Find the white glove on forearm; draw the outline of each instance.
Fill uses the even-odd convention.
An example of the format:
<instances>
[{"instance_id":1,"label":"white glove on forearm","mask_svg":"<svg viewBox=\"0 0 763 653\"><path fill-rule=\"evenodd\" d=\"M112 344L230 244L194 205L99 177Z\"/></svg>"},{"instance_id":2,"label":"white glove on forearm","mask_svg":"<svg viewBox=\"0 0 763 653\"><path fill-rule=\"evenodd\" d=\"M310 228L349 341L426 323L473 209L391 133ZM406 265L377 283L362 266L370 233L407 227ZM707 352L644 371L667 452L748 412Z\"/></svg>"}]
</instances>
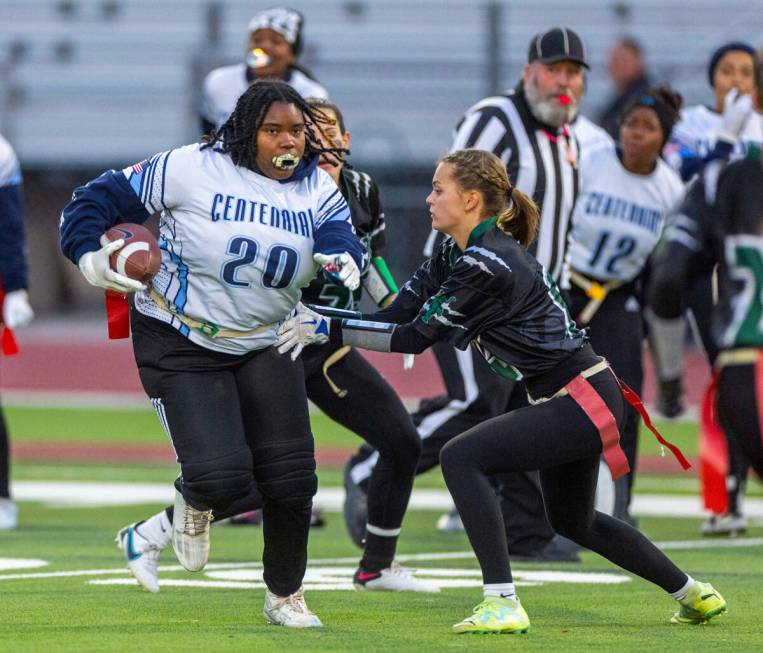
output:
<instances>
[{"instance_id":1,"label":"white glove on forearm","mask_svg":"<svg viewBox=\"0 0 763 653\"><path fill-rule=\"evenodd\" d=\"M718 136L719 139L730 143L735 143L740 136L745 126L748 119L753 111L753 104L751 95L747 94L740 94L737 89L732 88L726 95L724 99L723 124Z\"/></svg>"},{"instance_id":2,"label":"white glove on forearm","mask_svg":"<svg viewBox=\"0 0 763 653\"><path fill-rule=\"evenodd\" d=\"M327 255L327 254L316 253L313 257L314 261L333 276L337 278L344 286L354 291L359 287L361 274L359 268L349 253L345 252L344 253Z\"/></svg>"},{"instance_id":3,"label":"white glove on forearm","mask_svg":"<svg viewBox=\"0 0 763 653\"><path fill-rule=\"evenodd\" d=\"M5 296L2 311L2 321L8 328L13 329L22 328L28 325L32 320L34 316L34 312L28 300L27 290L22 289L9 292Z\"/></svg>"},{"instance_id":4,"label":"white glove on forearm","mask_svg":"<svg viewBox=\"0 0 763 653\"><path fill-rule=\"evenodd\" d=\"M122 293L127 293L145 289L144 285L138 281L117 273L111 269L109 261L110 255L124 246L124 239L118 239L107 244L99 250L88 252L81 256L78 265L82 274L91 285Z\"/></svg>"},{"instance_id":5,"label":"white glove on forearm","mask_svg":"<svg viewBox=\"0 0 763 653\"><path fill-rule=\"evenodd\" d=\"M291 351L291 360L295 361L305 346L312 344L322 344L328 341L330 324L329 319L313 311L302 304L298 303L293 315L283 322L277 331L277 340L275 345L281 355Z\"/></svg>"}]
</instances>

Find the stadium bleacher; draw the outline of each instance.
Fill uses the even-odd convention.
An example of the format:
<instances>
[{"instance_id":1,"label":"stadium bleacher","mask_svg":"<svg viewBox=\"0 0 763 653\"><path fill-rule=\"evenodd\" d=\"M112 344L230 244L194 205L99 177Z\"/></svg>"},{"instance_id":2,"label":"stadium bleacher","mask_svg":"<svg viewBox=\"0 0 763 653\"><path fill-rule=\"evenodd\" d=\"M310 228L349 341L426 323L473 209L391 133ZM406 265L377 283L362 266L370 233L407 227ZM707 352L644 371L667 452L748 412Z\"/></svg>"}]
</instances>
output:
<instances>
[{"instance_id":1,"label":"stadium bleacher","mask_svg":"<svg viewBox=\"0 0 763 653\"><path fill-rule=\"evenodd\" d=\"M616 36L626 32L642 39L655 78L672 82L692 104L709 98L704 72L708 54L714 46L731 38L756 40L760 2L729 0L722 11L734 20L719 21L718 2L696 0L688 13L685 4L674 0L627 2L541 0L485 1L467 4L453 0L304 0L294 3L306 16L306 52L303 60L345 110L355 136L354 159L375 164L427 165L448 146L452 127L465 108L485 94L513 84L522 68L529 36L553 22L571 26L585 37L592 62L587 107L590 111L602 103L609 89L604 68L607 49ZM196 111L199 81L210 67L239 60L249 19L259 6L249 0L4 0L0 5L0 131L13 141L26 168L115 165L197 138L198 131ZM496 42L501 46L495 57L488 56Z\"/></svg>"}]
</instances>

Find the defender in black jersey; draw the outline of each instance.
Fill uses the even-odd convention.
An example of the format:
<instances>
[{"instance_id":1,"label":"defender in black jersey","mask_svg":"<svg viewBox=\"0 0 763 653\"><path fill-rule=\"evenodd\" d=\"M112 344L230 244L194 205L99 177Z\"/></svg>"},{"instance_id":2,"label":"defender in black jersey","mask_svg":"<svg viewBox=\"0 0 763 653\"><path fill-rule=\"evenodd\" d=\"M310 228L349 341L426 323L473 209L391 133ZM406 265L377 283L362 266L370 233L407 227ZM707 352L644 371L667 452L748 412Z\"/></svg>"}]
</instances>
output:
<instances>
[{"instance_id":1,"label":"defender in black jersey","mask_svg":"<svg viewBox=\"0 0 763 653\"><path fill-rule=\"evenodd\" d=\"M589 65L583 40L575 31L564 27L554 27L538 34L530 40L526 67L517 86L499 95L484 98L468 109L457 125L451 149L474 148L491 152L500 158L517 188L533 198L540 210L540 229L530 250L558 284L562 281L570 220L578 192L580 150L572 123L576 118L584 92L584 71ZM434 352L446 383L447 397L428 404L415 414L423 444L420 473L432 467L445 443L465 430L505 411L525 405L525 393L520 383L491 375L481 357L468 352L448 351L442 342ZM556 535L546 519L537 472L501 474L493 479L502 501L510 549L528 559L578 561L577 547ZM373 465L372 452L363 447L352 460L351 478L359 482Z\"/></svg>"},{"instance_id":2,"label":"defender in black jersey","mask_svg":"<svg viewBox=\"0 0 763 653\"><path fill-rule=\"evenodd\" d=\"M497 374L525 381L530 405L481 423L452 440L441 451L441 468L483 572L485 598L470 616L453 626L455 632L525 632L530 622L514 591L501 511L488 476L500 472L538 470L549 521L558 532L661 587L681 603L672 620L677 623L700 623L726 610L725 601L709 584L696 582L679 569L638 530L593 508L599 458L603 454L616 478L628 471L627 461L618 441L625 415L623 391L605 360L598 357L573 322L552 278L525 249L534 237L538 219L536 206L525 194L512 188L500 159L482 150L461 150L444 157L434 174L432 194L427 198L434 228L452 236L432 259L423 265L388 308L363 319L329 319L304 306L279 329L278 352L299 351L307 343L349 344L376 350L418 353L438 340L446 340L462 349L471 344L479 350Z\"/></svg>"},{"instance_id":3,"label":"defender in black jersey","mask_svg":"<svg viewBox=\"0 0 763 653\"><path fill-rule=\"evenodd\" d=\"M363 556L354 580L357 589L405 591L439 591L437 586L414 577L411 571L393 563L400 528L408 503L421 450L421 442L410 416L396 393L376 369L352 347L338 344L327 347L307 347L302 356L308 398L332 419L357 434L379 452L379 460L370 479L367 500L368 519L364 529ZM383 258L385 219L377 185L368 174L350 168L335 156L321 157L319 165L334 178L348 204L355 231L370 253L370 262L362 274L362 287L353 292L327 274L316 277L303 291L303 300L332 308L355 309L364 289L379 307L384 306L397 294L397 288ZM121 530L118 539L127 556L129 568L148 591L159 591L155 564L163 546L162 525L173 520L172 506L149 519ZM339 108L328 101L314 98L307 102L336 120L336 124L324 126L323 131L334 147L349 148L350 136ZM256 495L246 497L234 503L226 513L215 513L216 521L261 508L261 498ZM126 543L132 531L131 542L146 541L144 558L131 559Z\"/></svg>"},{"instance_id":4,"label":"defender in black jersey","mask_svg":"<svg viewBox=\"0 0 763 653\"><path fill-rule=\"evenodd\" d=\"M715 364L717 383L716 401L718 420L725 434L740 446L746 458L759 476L763 478L763 342L763 167L760 150L751 150L745 159L726 165L721 160L710 163L692 187L672 228L674 238L668 238L655 259L649 297L654 312L659 316L684 307L695 269L709 260L718 264L719 300L714 313L714 333L719 352ZM719 438L716 451L723 451L725 443Z\"/></svg>"}]
</instances>

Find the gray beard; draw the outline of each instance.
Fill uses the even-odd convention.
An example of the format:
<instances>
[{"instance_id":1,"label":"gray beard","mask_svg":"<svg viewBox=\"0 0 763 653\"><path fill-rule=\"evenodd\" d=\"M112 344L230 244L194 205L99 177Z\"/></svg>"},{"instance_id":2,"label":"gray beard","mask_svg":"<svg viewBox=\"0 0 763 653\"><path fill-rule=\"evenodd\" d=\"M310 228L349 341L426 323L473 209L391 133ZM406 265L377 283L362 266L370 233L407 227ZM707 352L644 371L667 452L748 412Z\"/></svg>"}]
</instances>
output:
<instances>
[{"instance_id":1,"label":"gray beard","mask_svg":"<svg viewBox=\"0 0 763 653\"><path fill-rule=\"evenodd\" d=\"M574 101L570 104L566 106L559 103L554 99L541 99L538 95L537 90L533 84L525 84L524 90L528 105L533 116L541 122L556 127L573 122L577 116L579 109L578 102Z\"/></svg>"}]
</instances>

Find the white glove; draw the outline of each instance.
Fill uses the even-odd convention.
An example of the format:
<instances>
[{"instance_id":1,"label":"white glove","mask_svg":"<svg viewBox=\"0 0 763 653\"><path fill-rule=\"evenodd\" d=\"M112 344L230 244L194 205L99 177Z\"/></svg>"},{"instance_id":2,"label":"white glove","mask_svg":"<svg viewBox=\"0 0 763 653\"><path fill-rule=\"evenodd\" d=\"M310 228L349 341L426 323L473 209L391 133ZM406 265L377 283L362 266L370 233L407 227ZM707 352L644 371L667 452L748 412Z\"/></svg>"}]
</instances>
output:
<instances>
[{"instance_id":1,"label":"white glove","mask_svg":"<svg viewBox=\"0 0 763 653\"><path fill-rule=\"evenodd\" d=\"M275 344L280 355L291 351L291 360L295 361L305 346L311 344L322 344L328 341L330 321L302 304L298 303L294 313L280 325L277 331L277 340Z\"/></svg>"},{"instance_id":2,"label":"white glove","mask_svg":"<svg viewBox=\"0 0 763 653\"><path fill-rule=\"evenodd\" d=\"M127 293L146 289L144 285L138 281L117 273L111 269L109 261L110 255L124 246L124 239L118 239L107 244L99 250L88 252L81 256L78 265L82 274L91 285L122 293Z\"/></svg>"},{"instance_id":3,"label":"white glove","mask_svg":"<svg viewBox=\"0 0 763 653\"><path fill-rule=\"evenodd\" d=\"M329 255L318 253L314 254L313 259L317 263L324 269L339 280L344 286L354 291L359 287L361 274L357 265L353 259L346 251L342 253Z\"/></svg>"},{"instance_id":4,"label":"white glove","mask_svg":"<svg viewBox=\"0 0 763 653\"><path fill-rule=\"evenodd\" d=\"M2 321L8 328L13 329L22 328L28 325L32 320L34 316L34 312L29 303L27 291L23 289L19 289L7 293L4 300L2 314Z\"/></svg>"},{"instance_id":5,"label":"white glove","mask_svg":"<svg viewBox=\"0 0 763 653\"><path fill-rule=\"evenodd\" d=\"M737 89L732 88L726 95L724 100L723 123L718 138L726 142L735 143L741 134L745 126L748 119L753 111L753 104L751 95L747 94L740 94Z\"/></svg>"}]
</instances>

